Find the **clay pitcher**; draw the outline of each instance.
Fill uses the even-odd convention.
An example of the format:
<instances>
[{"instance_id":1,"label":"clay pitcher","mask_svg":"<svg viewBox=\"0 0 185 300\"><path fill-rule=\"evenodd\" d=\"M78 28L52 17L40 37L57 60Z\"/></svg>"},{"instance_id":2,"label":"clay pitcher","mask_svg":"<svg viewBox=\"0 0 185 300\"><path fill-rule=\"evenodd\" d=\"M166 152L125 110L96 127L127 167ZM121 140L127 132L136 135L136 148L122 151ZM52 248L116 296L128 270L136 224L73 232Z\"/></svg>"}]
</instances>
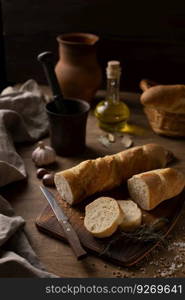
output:
<instances>
[{"instance_id":1,"label":"clay pitcher","mask_svg":"<svg viewBox=\"0 0 185 300\"><path fill-rule=\"evenodd\" d=\"M85 100L91 102L97 90L100 86L102 78L102 75L100 67L97 61L96 52L96 44L100 38L94 34L82 33L70 33L68 34L64 34L57 37L57 40L59 44L59 60L55 68L55 70L59 84L63 92L65 98L77 98Z\"/></svg>"}]
</instances>

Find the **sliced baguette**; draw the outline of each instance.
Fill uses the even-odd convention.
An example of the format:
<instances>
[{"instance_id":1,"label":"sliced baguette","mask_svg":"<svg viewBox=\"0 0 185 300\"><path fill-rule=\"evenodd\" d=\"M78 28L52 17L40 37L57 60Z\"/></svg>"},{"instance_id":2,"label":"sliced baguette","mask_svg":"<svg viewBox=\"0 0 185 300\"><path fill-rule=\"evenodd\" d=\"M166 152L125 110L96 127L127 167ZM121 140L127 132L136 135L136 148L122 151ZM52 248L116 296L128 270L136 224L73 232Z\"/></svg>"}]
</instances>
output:
<instances>
[{"instance_id":1,"label":"sliced baguette","mask_svg":"<svg viewBox=\"0 0 185 300\"><path fill-rule=\"evenodd\" d=\"M119 200L118 203L121 209L124 214L122 221L120 225L120 226L123 231L130 232L135 230L141 225L142 219L142 212L141 210L136 203L131 200Z\"/></svg>"},{"instance_id":2,"label":"sliced baguette","mask_svg":"<svg viewBox=\"0 0 185 300\"><path fill-rule=\"evenodd\" d=\"M87 230L94 236L99 238L103 238L111 236L117 229L120 224L122 221L123 217L123 213L120 208L116 200L112 198L106 197L100 197L85 207L85 212L84 225Z\"/></svg>"},{"instance_id":3,"label":"sliced baguette","mask_svg":"<svg viewBox=\"0 0 185 300\"><path fill-rule=\"evenodd\" d=\"M161 169L150 171L135 175L128 180L128 189L131 197L142 209L147 210L151 210L163 201L174 197L180 193L183 189L185 185L185 175L181 172L173 168L164 168L166 169Z\"/></svg>"},{"instance_id":4,"label":"sliced baguette","mask_svg":"<svg viewBox=\"0 0 185 300\"><path fill-rule=\"evenodd\" d=\"M108 191L126 181L134 175L145 171L165 167L168 162L172 160L173 155L168 151L159 145L155 144L146 144L148 145L134 147L112 155L109 155L92 160L87 160L69 169L58 172L55 174L54 179L56 187L62 199L66 201L71 205L74 205L82 201L87 197L101 191Z\"/></svg>"}]
</instances>

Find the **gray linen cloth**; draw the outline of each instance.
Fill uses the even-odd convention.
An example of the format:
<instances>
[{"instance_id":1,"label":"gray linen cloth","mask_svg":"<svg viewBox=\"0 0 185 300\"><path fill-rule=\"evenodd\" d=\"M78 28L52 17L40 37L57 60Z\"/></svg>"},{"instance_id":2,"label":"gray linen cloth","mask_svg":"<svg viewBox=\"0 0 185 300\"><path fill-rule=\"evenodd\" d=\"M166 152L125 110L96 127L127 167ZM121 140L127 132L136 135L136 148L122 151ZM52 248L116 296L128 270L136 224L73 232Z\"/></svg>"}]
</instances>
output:
<instances>
[{"instance_id":1,"label":"gray linen cloth","mask_svg":"<svg viewBox=\"0 0 185 300\"><path fill-rule=\"evenodd\" d=\"M45 99L37 84L34 80L30 80L18 89L12 88L10 87L5 89L0 96L0 187L15 181L23 179L27 176L23 160L16 151L14 143L29 142L35 142L43 136L47 134L48 130L48 122L45 110ZM19 216L15 216L9 203L0 195L0 277L56 277L56 276L47 272L39 261L30 244L24 230L24 226L25 222L23 218Z\"/></svg>"},{"instance_id":2,"label":"gray linen cloth","mask_svg":"<svg viewBox=\"0 0 185 300\"><path fill-rule=\"evenodd\" d=\"M23 179L26 177L26 172L23 161L16 151L14 143L27 142L34 142L43 136L48 132L48 121L45 109L44 97L37 84L34 80L30 80L18 89L8 88L3 91L0 97L0 174L4 174L0 176L0 187L5 185L11 182Z\"/></svg>"},{"instance_id":3,"label":"gray linen cloth","mask_svg":"<svg viewBox=\"0 0 185 300\"><path fill-rule=\"evenodd\" d=\"M47 272L39 261L36 255L31 247L27 237L23 229L25 222L23 218L19 216L15 216L11 207L7 201L0 195L0 278L14 277L29 277L50 278L54 278L58 277L53 274Z\"/></svg>"}]
</instances>

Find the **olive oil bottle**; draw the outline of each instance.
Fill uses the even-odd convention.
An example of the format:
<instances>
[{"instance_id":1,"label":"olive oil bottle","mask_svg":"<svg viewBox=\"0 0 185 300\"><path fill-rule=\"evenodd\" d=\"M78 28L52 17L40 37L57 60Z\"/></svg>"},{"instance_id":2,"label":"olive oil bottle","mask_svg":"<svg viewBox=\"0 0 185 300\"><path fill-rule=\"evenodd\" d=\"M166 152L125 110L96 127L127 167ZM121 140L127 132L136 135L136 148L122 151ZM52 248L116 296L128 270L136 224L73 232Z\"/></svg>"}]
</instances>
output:
<instances>
[{"instance_id":1,"label":"olive oil bottle","mask_svg":"<svg viewBox=\"0 0 185 300\"><path fill-rule=\"evenodd\" d=\"M120 101L119 92L119 86L121 73L120 62L118 61L109 61L106 69L107 79L107 91L105 100L100 102L96 107L95 111L95 115L98 119L100 128L104 129L105 131L112 132L116 132L123 131L124 128L128 119L129 119L130 114L128 106L122 101Z\"/></svg>"}]
</instances>

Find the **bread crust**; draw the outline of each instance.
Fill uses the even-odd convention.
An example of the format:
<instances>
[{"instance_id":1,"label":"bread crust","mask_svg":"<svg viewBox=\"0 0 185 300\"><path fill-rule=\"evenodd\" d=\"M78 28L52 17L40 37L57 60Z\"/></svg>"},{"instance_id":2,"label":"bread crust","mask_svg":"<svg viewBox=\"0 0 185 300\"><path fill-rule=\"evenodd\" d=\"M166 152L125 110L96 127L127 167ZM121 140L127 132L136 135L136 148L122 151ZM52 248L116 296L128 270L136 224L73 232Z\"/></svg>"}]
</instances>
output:
<instances>
[{"instance_id":1,"label":"bread crust","mask_svg":"<svg viewBox=\"0 0 185 300\"><path fill-rule=\"evenodd\" d=\"M87 197L101 191L109 190L119 185L135 174L154 169L165 167L169 158L169 152L161 146L156 144L148 144L143 146L138 146L113 155L110 155L92 160L88 160L81 163L73 168L56 173L54 178L57 189L63 199L72 205L80 202Z\"/></svg>"},{"instance_id":2,"label":"bread crust","mask_svg":"<svg viewBox=\"0 0 185 300\"><path fill-rule=\"evenodd\" d=\"M144 110L151 126L154 132L161 135L177 137L185 137L185 85L178 84L176 85L161 85L151 86L147 80L144 80L139 83L144 91L140 98L141 102L144 106Z\"/></svg>"},{"instance_id":3,"label":"bread crust","mask_svg":"<svg viewBox=\"0 0 185 300\"><path fill-rule=\"evenodd\" d=\"M116 200L112 198L106 197L100 197L95 200L88 205L86 206L85 211L84 225L87 230L88 231L94 236L99 238L103 238L111 236L117 229L123 219L123 213L118 204ZM101 229L92 230L91 226L88 224L92 222L89 219L89 214L93 213L93 211L96 207L97 205L97 209L101 209L98 206L99 203L103 201L106 203L106 202L110 201L114 202L114 214L116 209L116 215L115 217L109 225L104 228L100 230ZM101 218L101 211L99 211L99 215L98 218ZM97 221L99 220L94 220Z\"/></svg>"},{"instance_id":4,"label":"bread crust","mask_svg":"<svg viewBox=\"0 0 185 300\"><path fill-rule=\"evenodd\" d=\"M137 206L137 204L133 202L134 201L127 199L129 200L118 200L118 203L120 207L123 212L123 218L121 223L120 226L121 229L126 232L131 232L135 230L141 225L142 221L142 213L141 209ZM134 210L134 217L129 216L130 214L128 211L128 205L129 203L132 207L132 210ZM127 206L124 205L124 203L127 203Z\"/></svg>"},{"instance_id":5,"label":"bread crust","mask_svg":"<svg viewBox=\"0 0 185 300\"><path fill-rule=\"evenodd\" d=\"M141 102L144 106L151 106L160 110L162 110L166 112L170 112L180 114L185 114L185 85L178 84L176 85L158 85L151 87L147 89L143 93L140 98Z\"/></svg>"},{"instance_id":6,"label":"bread crust","mask_svg":"<svg viewBox=\"0 0 185 300\"><path fill-rule=\"evenodd\" d=\"M136 201L138 205L142 208L146 210L151 210L165 200L169 199L176 196L180 193L181 193L184 188L185 184L185 174L174 168L164 168L166 169L161 169L149 171L144 173L135 175L130 179L128 181L128 188L130 192L130 195L134 201ZM133 199L133 196L131 190L131 184L133 188L134 180L134 178L138 178L142 180L146 185L148 189L148 195L149 195L146 203L142 203L142 199Z\"/></svg>"}]
</instances>

